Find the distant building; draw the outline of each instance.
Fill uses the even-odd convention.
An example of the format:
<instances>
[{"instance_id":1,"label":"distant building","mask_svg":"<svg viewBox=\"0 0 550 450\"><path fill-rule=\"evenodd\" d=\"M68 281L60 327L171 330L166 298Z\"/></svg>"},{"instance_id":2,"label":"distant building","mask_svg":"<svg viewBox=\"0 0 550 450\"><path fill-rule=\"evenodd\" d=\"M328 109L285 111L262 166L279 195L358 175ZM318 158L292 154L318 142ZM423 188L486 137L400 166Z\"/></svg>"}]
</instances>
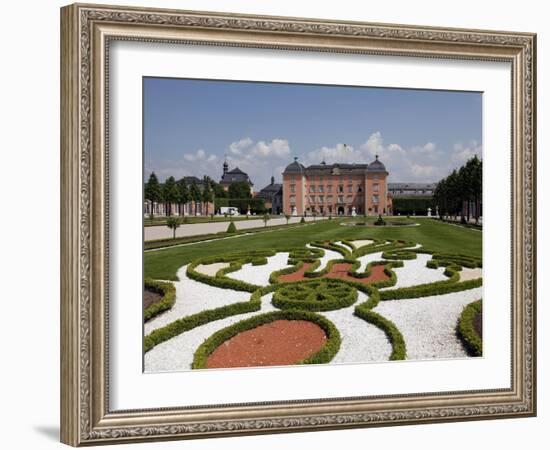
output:
<instances>
[{"instance_id":1,"label":"distant building","mask_svg":"<svg viewBox=\"0 0 550 450\"><path fill-rule=\"evenodd\" d=\"M239 182L243 181L249 184L251 192L252 193L253 186L252 182L247 174L237 167L231 170L228 170L228 165L227 161L224 161L223 168L223 173L219 183L223 188L226 192L228 190L230 185L235 182Z\"/></svg>"},{"instance_id":2,"label":"distant building","mask_svg":"<svg viewBox=\"0 0 550 450\"><path fill-rule=\"evenodd\" d=\"M377 155L374 161L369 164L345 164L339 163L328 165L324 161L320 164L306 167L296 160L286 167L283 173L283 213L293 215L309 215L314 213L324 215L392 215L392 200L387 188L387 179L388 173L383 163L379 160Z\"/></svg>"},{"instance_id":3,"label":"distant building","mask_svg":"<svg viewBox=\"0 0 550 450\"><path fill-rule=\"evenodd\" d=\"M275 214L280 214L283 209L283 184L276 183L274 178L272 175L271 179L271 183L262 189L257 193L256 197L263 199L265 207L270 213Z\"/></svg>"},{"instance_id":4,"label":"distant building","mask_svg":"<svg viewBox=\"0 0 550 450\"><path fill-rule=\"evenodd\" d=\"M416 196L425 197L432 197L434 193L437 183L388 183L388 191L392 196L394 198L407 197L411 196L418 197Z\"/></svg>"}]
</instances>

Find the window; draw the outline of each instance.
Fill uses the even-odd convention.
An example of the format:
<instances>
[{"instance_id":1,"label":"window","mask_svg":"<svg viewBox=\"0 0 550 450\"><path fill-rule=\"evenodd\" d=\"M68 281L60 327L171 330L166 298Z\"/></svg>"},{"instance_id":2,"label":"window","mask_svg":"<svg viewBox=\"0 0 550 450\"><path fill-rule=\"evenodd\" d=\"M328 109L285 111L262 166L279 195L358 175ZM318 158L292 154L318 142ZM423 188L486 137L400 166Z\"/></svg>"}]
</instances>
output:
<instances>
[{"instance_id":1,"label":"window","mask_svg":"<svg viewBox=\"0 0 550 450\"><path fill-rule=\"evenodd\" d=\"M315 203L315 196L310 196L310 203Z\"/></svg>"},{"instance_id":2,"label":"window","mask_svg":"<svg viewBox=\"0 0 550 450\"><path fill-rule=\"evenodd\" d=\"M378 213L378 207L376 204L374 207L374 212L377 213Z\"/></svg>"},{"instance_id":3,"label":"window","mask_svg":"<svg viewBox=\"0 0 550 450\"><path fill-rule=\"evenodd\" d=\"M318 198L318 202L320 203L324 203L324 196L319 196Z\"/></svg>"},{"instance_id":4,"label":"window","mask_svg":"<svg viewBox=\"0 0 550 450\"><path fill-rule=\"evenodd\" d=\"M353 191L353 187L350 183L350 185L348 185L348 193L352 193Z\"/></svg>"},{"instance_id":5,"label":"window","mask_svg":"<svg viewBox=\"0 0 550 450\"><path fill-rule=\"evenodd\" d=\"M374 184L373 185L373 191L375 192L379 192L379 185L380 184L376 183Z\"/></svg>"},{"instance_id":6,"label":"window","mask_svg":"<svg viewBox=\"0 0 550 450\"><path fill-rule=\"evenodd\" d=\"M295 195L291 195L289 198L289 202L292 204L296 202L296 197Z\"/></svg>"},{"instance_id":7,"label":"window","mask_svg":"<svg viewBox=\"0 0 550 450\"><path fill-rule=\"evenodd\" d=\"M327 203L332 203L333 201L333 197L334 196L330 195L328 196L327 197Z\"/></svg>"},{"instance_id":8,"label":"window","mask_svg":"<svg viewBox=\"0 0 550 450\"><path fill-rule=\"evenodd\" d=\"M328 185L327 187L327 191L328 193L332 193L332 185Z\"/></svg>"},{"instance_id":9,"label":"window","mask_svg":"<svg viewBox=\"0 0 550 450\"><path fill-rule=\"evenodd\" d=\"M290 192L295 193L296 189L295 190L295 185L293 184L291 185L290 186Z\"/></svg>"},{"instance_id":10,"label":"window","mask_svg":"<svg viewBox=\"0 0 550 450\"><path fill-rule=\"evenodd\" d=\"M315 185L310 185L309 187L309 191L310 193L314 193L315 191Z\"/></svg>"},{"instance_id":11,"label":"window","mask_svg":"<svg viewBox=\"0 0 550 450\"><path fill-rule=\"evenodd\" d=\"M318 187L318 192L323 193L324 191L324 187L325 186L321 185Z\"/></svg>"},{"instance_id":12,"label":"window","mask_svg":"<svg viewBox=\"0 0 550 450\"><path fill-rule=\"evenodd\" d=\"M338 202L339 204L343 204L344 202L344 197L342 196L338 196Z\"/></svg>"},{"instance_id":13,"label":"window","mask_svg":"<svg viewBox=\"0 0 550 450\"><path fill-rule=\"evenodd\" d=\"M358 192L363 192L363 186L361 185L359 185L357 191Z\"/></svg>"},{"instance_id":14,"label":"window","mask_svg":"<svg viewBox=\"0 0 550 450\"><path fill-rule=\"evenodd\" d=\"M337 189L337 190L339 193L343 193L344 191L344 187L343 185L339 185Z\"/></svg>"},{"instance_id":15,"label":"window","mask_svg":"<svg viewBox=\"0 0 550 450\"><path fill-rule=\"evenodd\" d=\"M379 203L379 195L373 195L372 198L373 203Z\"/></svg>"}]
</instances>

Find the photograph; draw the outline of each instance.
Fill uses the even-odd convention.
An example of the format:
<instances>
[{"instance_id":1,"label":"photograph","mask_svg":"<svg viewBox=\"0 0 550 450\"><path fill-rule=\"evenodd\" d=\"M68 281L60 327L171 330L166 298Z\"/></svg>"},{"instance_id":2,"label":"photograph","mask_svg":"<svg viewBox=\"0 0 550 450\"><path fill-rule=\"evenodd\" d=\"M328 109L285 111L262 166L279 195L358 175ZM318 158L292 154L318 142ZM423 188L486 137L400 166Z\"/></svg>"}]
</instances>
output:
<instances>
[{"instance_id":1,"label":"photograph","mask_svg":"<svg viewBox=\"0 0 550 450\"><path fill-rule=\"evenodd\" d=\"M483 315L483 92L471 91L270 82L243 80L142 77L143 176L143 371L147 373L323 364L353 364L483 358L483 323L492 319Z\"/></svg>"}]
</instances>

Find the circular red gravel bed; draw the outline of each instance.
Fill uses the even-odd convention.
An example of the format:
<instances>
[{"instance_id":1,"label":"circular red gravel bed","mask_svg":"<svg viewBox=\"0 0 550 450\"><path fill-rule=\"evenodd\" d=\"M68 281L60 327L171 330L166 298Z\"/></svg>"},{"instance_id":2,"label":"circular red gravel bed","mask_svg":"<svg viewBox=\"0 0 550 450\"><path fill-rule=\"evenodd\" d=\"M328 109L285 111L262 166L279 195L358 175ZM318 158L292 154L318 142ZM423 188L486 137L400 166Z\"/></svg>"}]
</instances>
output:
<instances>
[{"instance_id":1,"label":"circular red gravel bed","mask_svg":"<svg viewBox=\"0 0 550 450\"><path fill-rule=\"evenodd\" d=\"M208 358L206 364L206 368L221 368L267 366L290 365L295 364L319 351L326 344L327 338L324 330L315 323L303 320L277 320L240 333L226 341L216 348Z\"/></svg>"}]
</instances>

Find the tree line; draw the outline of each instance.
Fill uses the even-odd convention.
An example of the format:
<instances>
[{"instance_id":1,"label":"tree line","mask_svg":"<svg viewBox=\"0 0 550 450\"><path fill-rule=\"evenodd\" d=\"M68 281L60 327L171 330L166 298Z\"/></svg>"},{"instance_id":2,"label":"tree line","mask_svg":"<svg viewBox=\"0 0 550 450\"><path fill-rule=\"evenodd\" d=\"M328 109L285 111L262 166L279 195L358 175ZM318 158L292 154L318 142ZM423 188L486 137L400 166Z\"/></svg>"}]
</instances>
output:
<instances>
[{"instance_id":1,"label":"tree line","mask_svg":"<svg viewBox=\"0 0 550 450\"><path fill-rule=\"evenodd\" d=\"M183 209L185 204L194 203L194 210L197 211L197 205L203 203L206 205L206 216L215 211L208 211L209 205L217 199L252 199L249 184L243 181L235 182L230 184L227 191L218 183L217 183L208 176L204 176L200 185L194 179L189 185L184 178L177 180L172 176L168 177L164 183L160 183L156 174L152 172L144 186L144 198L154 204L165 204L166 215L170 216L174 214L183 215ZM177 209L173 211L173 204Z\"/></svg>"},{"instance_id":2,"label":"tree line","mask_svg":"<svg viewBox=\"0 0 550 450\"><path fill-rule=\"evenodd\" d=\"M480 208L482 196L482 161L476 156L474 156L458 169L453 170L447 177L439 181L434 192L434 201L439 209L441 218L452 217L456 219L460 217L462 222L468 221L473 216L477 224L480 216ZM472 211L470 206L473 202L475 206Z\"/></svg>"}]
</instances>

